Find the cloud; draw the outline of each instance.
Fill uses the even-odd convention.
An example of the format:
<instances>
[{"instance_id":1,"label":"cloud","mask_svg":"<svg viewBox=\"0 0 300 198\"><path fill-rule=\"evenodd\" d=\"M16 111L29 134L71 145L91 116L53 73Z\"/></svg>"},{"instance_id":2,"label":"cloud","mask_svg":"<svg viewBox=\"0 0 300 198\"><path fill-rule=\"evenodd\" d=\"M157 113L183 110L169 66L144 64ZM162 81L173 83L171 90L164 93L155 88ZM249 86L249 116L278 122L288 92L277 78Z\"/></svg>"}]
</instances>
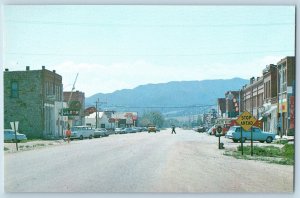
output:
<instances>
[{"instance_id":1,"label":"cloud","mask_svg":"<svg viewBox=\"0 0 300 198\"><path fill-rule=\"evenodd\" d=\"M143 84L154 83L162 83L172 81L204 80L207 79L228 79L238 77L248 79L253 76L261 76L265 66L272 63L275 64L283 57L271 56L267 56L250 62L238 63L217 63L205 64L198 66L173 67L169 65L158 65L147 62L143 60L138 60L129 63L127 62L122 63L120 62L107 65L92 63L76 63L69 60L54 66L59 74L63 76L64 91L65 90L71 91L77 72L79 75L75 87L75 89L86 93L86 96L90 96L97 93L109 93L123 89L131 89Z\"/></svg>"}]
</instances>

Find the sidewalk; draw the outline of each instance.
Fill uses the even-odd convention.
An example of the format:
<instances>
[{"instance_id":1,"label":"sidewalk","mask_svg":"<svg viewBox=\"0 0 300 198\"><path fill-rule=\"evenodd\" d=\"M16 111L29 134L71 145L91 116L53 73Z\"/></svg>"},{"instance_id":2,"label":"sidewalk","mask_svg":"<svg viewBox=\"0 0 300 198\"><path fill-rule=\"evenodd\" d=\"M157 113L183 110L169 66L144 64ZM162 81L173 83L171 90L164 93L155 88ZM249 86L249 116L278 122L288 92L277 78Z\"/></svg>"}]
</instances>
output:
<instances>
[{"instance_id":1,"label":"sidewalk","mask_svg":"<svg viewBox=\"0 0 300 198\"><path fill-rule=\"evenodd\" d=\"M282 136L282 137L281 139L279 135L276 135L275 138L277 140L283 140L294 141L294 136Z\"/></svg>"},{"instance_id":2,"label":"sidewalk","mask_svg":"<svg viewBox=\"0 0 300 198\"><path fill-rule=\"evenodd\" d=\"M50 146L57 145L65 144L68 143L63 140L33 140L35 141L22 142L18 143L18 151L34 150L35 149L42 148ZM4 152L6 153L10 153L17 152L16 145L16 143L4 143Z\"/></svg>"}]
</instances>

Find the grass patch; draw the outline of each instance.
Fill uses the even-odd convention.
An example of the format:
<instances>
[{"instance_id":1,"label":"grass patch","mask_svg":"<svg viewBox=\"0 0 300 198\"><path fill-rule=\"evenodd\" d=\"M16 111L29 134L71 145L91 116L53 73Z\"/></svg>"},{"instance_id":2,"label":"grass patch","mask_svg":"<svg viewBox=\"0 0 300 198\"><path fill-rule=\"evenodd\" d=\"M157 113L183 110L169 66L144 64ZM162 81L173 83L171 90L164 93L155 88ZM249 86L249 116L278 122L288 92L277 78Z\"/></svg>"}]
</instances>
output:
<instances>
[{"instance_id":1,"label":"grass patch","mask_svg":"<svg viewBox=\"0 0 300 198\"><path fill-rule=\"evenodd\" d=\"M8 151L9 149L10 148L4 147L4 151Z\"/></svg>"},{"instance_id":2,"label":"grass patch","mask_svg":"<svg viewBox=\"0 0 300 198\"><path fill-rule=\"evenodd\" d=\"M257 160L280 164L285 165L294 165L294 145L292 144L286 144L281 148L280 148L273 146L253 146L253 156L251 156L251 146L245 146L243 147L244 155L242 155L241 148L241 146L238 147L237 151L225 151L224 155L228 156L232 156L236 158L236 159L253 160Z\"/></svg>"},{"instance_id":3,"label":"grass patch","mask_svg":"<svg viewBox=\"0 0 300 198\"><path fill-rule=\"evenodd\" d=\"M288 144L289 141L284 139L279 139L281 140L276 141L276 144Z\"/></svg>"}]
</instances>

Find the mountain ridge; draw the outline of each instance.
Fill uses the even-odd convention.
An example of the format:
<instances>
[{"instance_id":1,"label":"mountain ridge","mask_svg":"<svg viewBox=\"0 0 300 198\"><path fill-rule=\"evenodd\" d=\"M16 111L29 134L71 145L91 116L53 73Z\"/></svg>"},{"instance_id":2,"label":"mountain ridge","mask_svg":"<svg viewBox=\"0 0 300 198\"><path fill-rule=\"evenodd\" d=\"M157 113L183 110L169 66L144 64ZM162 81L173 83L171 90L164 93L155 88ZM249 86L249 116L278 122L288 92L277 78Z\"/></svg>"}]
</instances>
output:
<instances>
[{"instance_id":1,"label":"mountain ridge","mask_svg":"<svg viewBox=\"0 0 300 198\"><path fill-rule=\"evenodd\" d=\"M241 89L243 85L247 84L248 80L236 77L231 79L212 79L197 81L198 80L186 81L172 81L164 83L159 83L155 84L151 83L138 86L132 89L127 89L117 90L111 93L98 93L86 98L86 107L95 105L95 101L99 98L101 102L106 101L107 99L107 104L102 104L100 108L105 108L121 106L125 106L129 107L132 106L137 107L162 106L183 106L199 104L216 104L218 98L223 98L226 92L231 90L233 91Z\"/></svg>"}]
</instances>

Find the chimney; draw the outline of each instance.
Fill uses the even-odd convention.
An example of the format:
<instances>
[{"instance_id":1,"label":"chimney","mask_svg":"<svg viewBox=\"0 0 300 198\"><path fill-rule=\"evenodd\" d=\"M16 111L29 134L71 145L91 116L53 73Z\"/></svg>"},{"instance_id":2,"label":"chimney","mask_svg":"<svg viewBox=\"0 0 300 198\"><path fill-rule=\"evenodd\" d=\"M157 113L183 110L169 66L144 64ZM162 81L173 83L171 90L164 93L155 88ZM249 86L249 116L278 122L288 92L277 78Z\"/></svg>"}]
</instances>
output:
<instances>
[{"instance_id":1,"label":"chimney","mask_svg":"<svg viewBox=\"0 0 300 198\"><path fill-rule=\"evenodd\" d=\"M56 73L56 70L53 70L53 73Z\"/></svg>"},{"instance_id":2,"label":"chimney","mask_svg":"<svg viewBox=\"0 0 300 198\"><path fill-rule=\"evenodd\" d=\"M7 68L4 70L7 72L10 70Z\"/></svg>"},{"instance_id":3,"label":"chimney","mask_svg":"<svg viewBox=\"0 0 300 198\"><path fill-rule=\"evenodd\" d=\"M251 77L253 78L250 78L250 84L254 84L253 83L255 79L255 77Z\"/></svg>"},{"instance_id":4,"label":"chimney","mask_svg":"<svg viewBox=\"0 0 300 198\"><path fill-rule=\"evenodd\" d=\"M45 66L42 66L43 71L45 68Z\"/></svg>"},{"instance_id":5,"label":"chimney","mask_svg":"<svg viewBox=\"0 0 300 198\"><path fill-rule=\"evenodd\" d=\"M30 66L26 66L26 71L29 71L30 70Z\"/></svg>"}]
</instances>

